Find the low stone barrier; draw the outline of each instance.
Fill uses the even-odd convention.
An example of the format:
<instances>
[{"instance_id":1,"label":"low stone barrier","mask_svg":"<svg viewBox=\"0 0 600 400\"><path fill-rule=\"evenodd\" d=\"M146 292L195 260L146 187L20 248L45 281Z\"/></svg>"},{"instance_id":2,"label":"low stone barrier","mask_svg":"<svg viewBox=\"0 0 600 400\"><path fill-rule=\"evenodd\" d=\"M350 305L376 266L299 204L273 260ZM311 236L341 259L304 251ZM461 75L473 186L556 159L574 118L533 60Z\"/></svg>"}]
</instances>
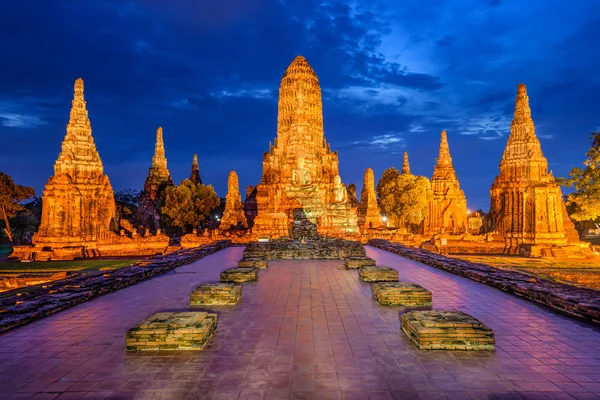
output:
<instances>
[{"instance_id":1,"label":"low stone barrier","mask_svg":"<svg viewBox=\"0 0 600 400\"><path fill-rule=\"evenodd\" d=\"M561 313L578 318L600 325L600 291L559 283L548 280L536 278L520 272L503 270L486 265L448 257L416 248L410 248L400 244L379 240L371 240L368 245L387 251L436 268L462 276L546 306Z\"/></svg>"},{"instance_id":2,"label":"low stone barrier","mask_svg":"<svg viewBox=\"0 0 600 400\"><path fill-rule=\"evenodd\" d=\"M190 305L236 305L242 294L242 285L234 283L207 283L201 285L194 289L190 297Z\"/></svg>"},{"instance_id":3,"label":"low stone barrier","mask_svg":"<svg viewBox=\"0 0 600 400\"><path fill-rule=\"evenodd\" d=\"M231 268L223 271L220 275L220 282L230 282L241 283L250 282L258 280L258 270L254 268Z\"/></svg>"},{"instance_id":4,"label":"low stone barrier","mask_svg":"<svg viewBox=\"0 0 600 400\"><path fill-rule=\"evenodd\" d=\"M309 240L304 242L292 241L277 241L262 243L252 243L246 246L243 255L244 258L264 257L268 260L278 260L282 259L289 260L326 259L342 260L348 257L365 256L365 250L360 242L338 239L325 238L318 240Z\"/></svg>"},{"instance_id":5,"label":"low stone barrier","mask_svg":"<svg viewBox=\"0 0 600 400\"><path fill-rule=\"evenodd\" d=\"M155 350L203 350L209 338L213 336L217 326L217 314L204 312L164 312L155 314L143 321L133 328L129 329L126 336L126 346L128 351Z\"/></svg>"},{"instance_id":6,"label":"low stone barrier","mask_svg":"<svg viewBox=\"0 0 600 400\"><path fill-rule=\"evenodd\" d=\"M432 293L419 285L411 282L379 282L371 284L373 298L383 305L418 306L432 306Z\"/></svg>"},{"instance_id":7,"label":"low stone barrier","mask_svg":"<svg viewBox=\"0 0 600 400\"><path fill-rule=\"evenodd\" d=\"M267 257L253 257L251 258L242 258L242 259L238 261L238 268L248 268L267 269L268 267L268 262L266 258Z\"/></svg>"},{"instance_id":8,"label":"low stone barrier","mask_svg":"<svg viewBox=\"0 0 600 400\"><path fill-rule=\"evenodd\" d=\"M222 241L210 245L193 249L184 249L167 254L153 256L140 261L133 265L112 271L99 271L79 274L74 277L52 282L38 288L29 288L0 298L0 333L84 302L105 294L110 293L163 273L179 266L191 263L211 254L215 253L229 246L230 242Z\"/></svg>"},{"instance_id":9,"label":"low stone barrier","mask_svg":"<svg viewBox=\"0 0 600 400\"><path fill-rule=\"evenodd\" d=\"M398 271L392 268L383 266L367 266L359 269L359 278L364 282L398 282Z\"/></svg>"},{"instance_id":10,"label":"low stone barrier","mask_svg":"<svg viewBox=\"0 0 600 400\"><path fill-rule=\"evenodd\" d=\"M348 257L344 259L344 264L347 270L348 269L356 269L361 268L367 266L376 266L376 262L374 259L364 256L365 257L359 256L355 257Z\"/></svg>"}]
</instances>

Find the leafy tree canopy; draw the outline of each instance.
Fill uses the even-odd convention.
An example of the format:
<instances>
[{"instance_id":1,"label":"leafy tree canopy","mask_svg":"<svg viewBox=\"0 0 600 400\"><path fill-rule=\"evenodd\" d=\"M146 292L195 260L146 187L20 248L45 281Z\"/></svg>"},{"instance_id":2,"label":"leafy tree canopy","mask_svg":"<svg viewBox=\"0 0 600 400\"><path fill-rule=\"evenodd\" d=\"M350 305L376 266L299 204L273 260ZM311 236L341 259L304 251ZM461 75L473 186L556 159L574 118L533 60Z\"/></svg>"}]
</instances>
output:
<instances>
[{"instance_id":1,"label":"leafy tree canopy","mask_svg":"<svg viewBox=\"0 0 600 400\"><path fill-rule=\"evenodd\" d=\"M432 195L432 191L430 181L426 177L407 174L401 174L394 168L390 168L383 173L382 177L377 186L378 197L380 208L388 217L398 221L400 226L403 226L420 224L426 216L430 199Z\"/></svg>"},{"instance_id":2,"label":"leafy tree canopy","mask_svg":"<svg viewBox=\"0 0 600 400\"><path fill-rule=\"evenodd\" d=\"M166 188L165 199L165 203L162 209L162 213L168 216L172 225L182 228L187 231L199 227L208 220L212 210L219 206L220 201L211 185L196 184L188 179L184 179L179 186L170 186Z\"/></svg>"},{"instance_id":3,"label":"leafy tree canopy","mask_svg":"<svg viewBox=\"0 0 600 400\"><path fill-rule=\"evenodd\" d=\"M573 168L567 179L559 178L557 180L561 185L574 188L574 191L568 195L566 204L571 219L575 221L596 221L600 216L600 132L591 133L592 146L586 154L587 158L583 164L585 168Z\"/></svg>"},{"instance_id":4,"label":"leafy tree canopy","mask_svg":"<svg viewBox=\"0 0 600 400\"><path fill-rule=\"evenodd\" d=\"M34 196L35 192L34 188L20 185L14 183L10 176L0 171L0 217L4 222L4 231L12 244L13 240L13 236L9 222L9 218L15 217L19 211L26 209L21 202Z\"/></svg>"}]
</instances>

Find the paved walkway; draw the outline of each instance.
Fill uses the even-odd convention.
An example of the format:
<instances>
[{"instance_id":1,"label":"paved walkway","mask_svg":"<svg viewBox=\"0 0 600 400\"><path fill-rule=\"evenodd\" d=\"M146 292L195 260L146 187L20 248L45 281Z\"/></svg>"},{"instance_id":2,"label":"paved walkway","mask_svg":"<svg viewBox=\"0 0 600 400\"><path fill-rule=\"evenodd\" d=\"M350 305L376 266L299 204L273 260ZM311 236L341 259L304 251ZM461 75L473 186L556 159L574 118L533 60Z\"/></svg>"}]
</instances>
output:
<instances>
[{"instance_id":1,"label":"paved walkway","mask_svg":"<svg viewBox=\"0 0 600 400\"><path fill-rule=\"evenodd\" d=\"M420 351L399 331L401 307L381 307L371 299L370 285L359 282L356 271L340 270L341 261L272 261L268 270L262 270L257 284L244 284L242 301L235 307L213 307L220 313L217 334L203 352L126 352L124 344L126 330L156 311L188 310L189 294L201 282L217 281L220 270L236 265L243 248L230 248L164 275L83 304L0 336L0 398L121 399L236 399L285 398L312 399L522 399L600 399L593 393L600 393L600 330L559 315L533 304L472 281L413 262L384 251L368 248L368 254L378 260L378 264L398 268L401 280L415 281L433 292L434 309L462 309L493 328L497 338L496 353Z\"/></svg>"}]
</instances>

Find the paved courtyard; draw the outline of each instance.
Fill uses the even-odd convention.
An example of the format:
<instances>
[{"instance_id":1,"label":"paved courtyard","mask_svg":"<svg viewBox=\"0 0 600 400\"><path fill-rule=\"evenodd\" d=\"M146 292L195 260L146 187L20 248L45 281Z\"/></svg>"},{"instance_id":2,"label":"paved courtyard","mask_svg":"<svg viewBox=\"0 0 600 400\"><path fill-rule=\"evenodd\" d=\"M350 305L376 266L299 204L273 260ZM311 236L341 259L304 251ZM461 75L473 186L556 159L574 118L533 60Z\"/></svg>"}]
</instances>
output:
<instances>
[{"instance_id":1,"label":"paved courtyard","mask_svg":"<svg viewBox=\"0 0 600 400\"><path fill-rule=\"evenodd\" d=\"M268 270L261 270L258 283L244 284L242 301L235 306L210 307L219 313L217 334L203 352L153 352L133 353L125 351L125 334L128 328L157 311L189 310L189 293L200 283L218 281L220 271L237 264L243 248L230 248L164 275L75 307L0 336L0 399L114 399L288 399L522 399L600 399L600 356L600 330L554 313L536 305L475 282L372 248L366 251L381 264L399 269L400 280L413 281L432 291L434 309L462 310L479 319L494 330L497 340L496 353L476 352L419 351L400 331L400 307L383 307L372 300L370 285L358 281L357 272L340 269L342 263L337 261L272 261Z\"/></svg>"}]
</instances>

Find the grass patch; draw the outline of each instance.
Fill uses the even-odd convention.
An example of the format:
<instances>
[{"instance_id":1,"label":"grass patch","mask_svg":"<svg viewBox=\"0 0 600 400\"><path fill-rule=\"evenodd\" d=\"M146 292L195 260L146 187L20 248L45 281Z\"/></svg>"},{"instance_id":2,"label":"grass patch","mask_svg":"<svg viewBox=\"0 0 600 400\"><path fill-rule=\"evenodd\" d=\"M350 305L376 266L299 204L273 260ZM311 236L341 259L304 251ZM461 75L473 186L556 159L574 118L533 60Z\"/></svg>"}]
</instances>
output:
<instances>
[{"instance_id":1,"label":"grass patch","mask_svg":"<svg viewBox=\"0 0 600 400\"><path fill-rule=\"evenodd\" d=\"M0 258L6 258L12 251L12 245L10 244L0 244Z\"/></svg>"},{"instance_id":2,"label":"grass patch","mask_svg":"<svg viewBox=\"0 0 600 400\"><path fill-rule=\"evenodd\" d=\"M106 260L85 260L63 261L33 262L12 262L0 263L0 273L5 272L47 272L70 271L94 271L113 270L134 264L138 259L110 259Z\"/></svg>"}]
</instances>

